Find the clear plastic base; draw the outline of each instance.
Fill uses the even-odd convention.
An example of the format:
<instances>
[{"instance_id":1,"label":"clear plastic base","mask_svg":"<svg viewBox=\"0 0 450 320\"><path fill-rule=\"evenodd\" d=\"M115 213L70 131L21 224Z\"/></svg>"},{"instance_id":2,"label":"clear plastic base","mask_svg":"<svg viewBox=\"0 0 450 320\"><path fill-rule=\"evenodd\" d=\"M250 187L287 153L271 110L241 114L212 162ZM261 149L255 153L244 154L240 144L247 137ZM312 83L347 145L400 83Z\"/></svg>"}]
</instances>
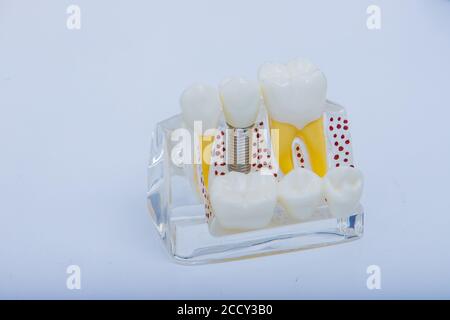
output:
<instances>
[{"instance_id":1,"label":"clear plastic base","mask_svg":"<svg viewBox=\"0 0 450 320\"><path fill-rule=\"evenodd\" d=\"M343 219L337 219L332 217L326 205L318 208L310 220L301 222L292 220L278 207L270 224L263 229L239 232L222 229L214 219L208 222L203 204L193 185L192 168L175 165L171 158L171 153L175 146L175 142L170 138L173 130L182 127L181 116L175 116L158 124L152 139L151 153L148 171L148 193L147 198L149 210L156 227L170 255L178 262L189 264L208 263L300 250L341 243L360 238L363 234L364 218L363 207L359 206L351 216ZM331 102L329 108L334 112L346 112Z\"/></svg>"},{"instance_id":2,"label":"clear plastic base","mask_svg":"<svg viewBox=\"0 0 450 320\"><path fill-rule=\"evenodd\" d=\"M362 236L363 228L363 213L358 213L346 219L330 219L283 225L259 230L243 232L225 235L214 236L210 231L204 218L181 217L172 219L169 223L168 238L166 240L170 254L179 262L193 264L223 261L262 255L273 254L330 245L356 239ZM202 207L185 207L176 211L202 210Z\"/></svg>"}]
</instances>

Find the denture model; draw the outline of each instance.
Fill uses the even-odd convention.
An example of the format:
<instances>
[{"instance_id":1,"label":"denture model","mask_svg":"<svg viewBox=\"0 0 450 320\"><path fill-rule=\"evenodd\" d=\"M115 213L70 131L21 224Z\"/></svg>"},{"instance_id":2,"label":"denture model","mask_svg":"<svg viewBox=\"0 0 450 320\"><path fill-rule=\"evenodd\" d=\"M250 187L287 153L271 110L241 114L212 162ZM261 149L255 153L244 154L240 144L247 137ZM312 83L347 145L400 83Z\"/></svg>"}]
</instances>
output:
<instances>
[{"instance_id":1,"label":"denture model","mask_svg":"<svg viewBox=\"0 0 450 320\"><path fill-rule=\"evenodd\" d=\"M206 250L209 259L222 259L276 251L296 249L342 241L362 235L363 214L360 202L363 186L362 172L354 167L348 118L344 108L327 100L327 82L325 76L315 65L303 59L296 59L285 64L277 63L267 63L261 66L258 73L258 82L236 77L224 79L217 89L211 86L198 84L187 88L181 95L181 117L168 120L161 126L165 139L170 141L159 147L160 157L167 157L163 153L172 155L162 167L169 178L180 176L189 181L193 190L173 191L177 186L171 182L158 181L169 189L150 185L149 200L155 221L160 229L166 228L167 236L171 237L171 251L175 243L185 240L189 245L178 244L178 248L184 248L189 252L188 257L197 259L203 255L201 250ZM250 246L248 241L279 241L300 237L300 229L318 221L337 221L337 230L328 232L341 238L313 241L292 247L287 241L284 246L242 253L240 248ZM192 214L175 213L175 208L189 211L187 203L176 205L170 200L177 195L195 194L191 203L202 203L203 212ZM221 239L228 244L231 255L224 257L226 250L213 239ZM312 230L309 235L326 234L325 224ZM178 132L177 124L187 130L188 134ZM184 255L179 253L172 253L176 258ZM211 258L211 250L219 257ZM151 167L158 163L154 157Z\"/></svg>"}]
</instances>

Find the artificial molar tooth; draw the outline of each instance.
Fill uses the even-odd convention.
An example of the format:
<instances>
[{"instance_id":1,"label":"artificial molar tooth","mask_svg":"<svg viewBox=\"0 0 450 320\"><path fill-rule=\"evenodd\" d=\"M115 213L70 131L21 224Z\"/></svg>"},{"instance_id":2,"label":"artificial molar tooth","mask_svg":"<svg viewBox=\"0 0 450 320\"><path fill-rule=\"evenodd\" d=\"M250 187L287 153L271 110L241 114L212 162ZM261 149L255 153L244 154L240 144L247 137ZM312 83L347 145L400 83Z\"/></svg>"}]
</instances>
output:
<instances>
[{"instance_id":1,"label":"artificial molar tooth","mask_svg":"<svg viewBox=\"0 0 450 320\"><path fill-rule=\"evenodd\" d=\"M311 171L303 168L296 168L283 177L281 181L278 184L278 201L280 204L290 216L298 220L307 220L313 215L317 208L322 202L323 196L322 179L318 175Z\"/></svg>"},{"instance_id":2,"label":"artificial molar tooth","mask_svg":"<svg viewBox=\"0 0 450 320\"><path fill-rule=\"evenodd\" d=\"M230 172L223 176L217 176L212 180L210 188L210 198L213 211L215 216L222 227L227 229L246 230L262 228L268 225L273 217L276 204L276 199L277 183L275 179L272 175L266 175L256 172L246 174L238 172Z\"/></svg>"},{"instance_id":3,"label":"artificial molar tooth","mask_svg":"<svg viewBox=\"0 0 450 320\"><path fill-rule=\"evenodd\" d=\"M324 175L327 169L326 146L322 116L325 108L327 83L324 75L316 66L304 59L295 59L286 64L274 63L267 63L261 66L259 73L259 79L265 103L270 115L271 129L278 129L278 145L274 148L280 152L277 156L282 172L286 174L293 169L293 160L291 148L293 140L297 137L304 141L310 160L312 170L320 176Z\"/></svg>"},{"instance_id":4,"label":"artificial molar tooth","mask_svg":"<svg viewBox=\"0 0 450 320\"><path fill-rule=\"evenodd\" d=\"M323 180L324 194L331 213L335 218L345 218L353 214L359 203L362 194L363 186L363 176L361 171L352 167L337 167L329 170Z\"/></svg>"}]
</instances>

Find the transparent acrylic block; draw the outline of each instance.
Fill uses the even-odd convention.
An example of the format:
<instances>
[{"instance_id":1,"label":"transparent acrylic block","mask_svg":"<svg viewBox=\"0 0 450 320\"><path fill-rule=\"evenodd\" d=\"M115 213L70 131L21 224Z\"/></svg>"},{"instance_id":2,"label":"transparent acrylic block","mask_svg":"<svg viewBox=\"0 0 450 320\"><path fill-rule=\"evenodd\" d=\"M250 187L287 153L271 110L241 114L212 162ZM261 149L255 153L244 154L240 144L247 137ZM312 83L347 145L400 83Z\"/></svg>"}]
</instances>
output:
<instances>
[{"instance_id":1,"label":"transparent acrylic block","mask_svg":"<svg viewBox=\"0 0 450 320\"><path fill-rule=\"evenodd\" d=\"M360 204L347 218L336 218L331 215L326 204L319 206L310 219L302 221L292 220L279 205L269 225L261 229L240 231L222 229L205 211L205 202L198 190L193 166L179 165L173 161L173 154L177 144L170 138L174 130L183 127L181 115L176 115L157 124L152 137L148 175L148 184L147 203L154 224L169 254L178 262L191 264L216 262L319 247L341 243L360 238L363 234L364 218L363 208ZM347 165L353 166L353 162L347 116L344 108L328 100L323 119L327 148L328 168ZM337 156L341 151L335 147L337 139L343 138L345 134L346 149L342 156ZM296 165L301 166L304 162L299 154ZM267 115L263 113L260 115L261 123L267 120ZM210 170L210 176L218 173L213 166ZM293 153L299 147L293 142ZM342 125L335 126L338 120Z\"/></svg>"}]
</instances>

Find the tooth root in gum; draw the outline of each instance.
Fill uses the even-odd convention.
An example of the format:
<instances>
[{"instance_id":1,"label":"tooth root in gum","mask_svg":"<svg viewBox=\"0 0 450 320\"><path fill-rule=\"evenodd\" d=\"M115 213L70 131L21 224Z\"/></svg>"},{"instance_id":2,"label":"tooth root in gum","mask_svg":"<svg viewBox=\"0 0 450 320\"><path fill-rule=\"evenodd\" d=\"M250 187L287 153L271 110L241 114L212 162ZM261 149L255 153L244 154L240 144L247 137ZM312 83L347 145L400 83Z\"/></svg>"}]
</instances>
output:
<instances>
[{"instance_id":1,"label":"tooth root in gum","mask_svg":"<svg viewBox=\"0 0 450 320\"><path fill-rule=\"evenodd\" d=\"M316 174L322 177L326 174L327 170L327 162L326 145L324 129L323 124L323 119L321 116L320 118L311 122L297 132L297 136L304 141L306 148L307 152L309 156L311 168Z\"/></svg>"},{"instance_id":2,"label":"tooth root in gum","mask_svg":"<svg viewBox=\"0 0 450 320\"><path fill-rule=\"evenodd\" d=\"M287 174L289 172L293 169L293 158L291 146L292 142L295 138L297 134L298 129L294 126L290 124L282 122L279 122L271 118L271 130L278 130L278 135L277 139L272 139L273 148L274 150L276 159L283 174Z\"/></svg>"},{"instance_id":3,"label":"tooth root in gum","mask_svg":"<svg viewBox=\"0 0 450 320\"><path fill-rule=\"evenodd\" d=\"M278 130L278 137L277 141L273 141L274 146L274 150L278 150L278 154L275 155L280 167L281 171L285 174L289 173L293 168L292 142L297 136L304 141L310 161L311 168L316 174L322 177L327 173L327 165L326 144L322 117L311 122L302 129L298 129L294 126L290 124L271 120L271 130Z\"/></svg>"},{"instance_id":4,"label":"tooth root in gum","mask_svg":"<svg viewBox=\"0 0 450 320\"><path fill-rule=\"evenodd\" d=\"M205 187L208 188L209 172L210 165L211 163L211 156L212 148L214 140L214 136L201 136L201 144L202 164L201 162L202 169L203 179Z\"/></svg>"},{"instance_id":5,"label":"tooth root in gum","mask_svg":"<svg viewBox=\"0 0 450 320\"><path fill-rule=\"evenodd\" d=\"M199 136L198 140L200 145L201 155L201 164L195 161L193 167L193 177L196 187L197 193L198 191L199 196L202 196L202 182L200 181L199 172L203 179L203 185L208 188L209 175L209 171L211 162L211 158L212 147L214 140L214 136ZM201 171L199 171L199 164L201 167Z\"/></svg>"}]
</instances>

